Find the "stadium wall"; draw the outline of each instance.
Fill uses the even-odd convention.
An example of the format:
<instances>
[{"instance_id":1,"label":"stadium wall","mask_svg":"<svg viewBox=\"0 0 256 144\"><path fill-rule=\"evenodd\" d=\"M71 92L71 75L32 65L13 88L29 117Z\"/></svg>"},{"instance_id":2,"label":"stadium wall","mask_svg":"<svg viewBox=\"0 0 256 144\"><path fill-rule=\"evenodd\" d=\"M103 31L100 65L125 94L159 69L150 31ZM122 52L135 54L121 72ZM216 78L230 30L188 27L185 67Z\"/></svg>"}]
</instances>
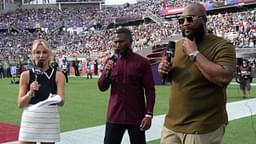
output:
<instances>
[{"instance_id":1,"label":"stadium wall","mask_svg":"<svg viewBox=\"0 0 256 144\"><path fill-rule=\"evenodd\" d=\"M57 5L61 8L79 8L84 7L82 8L95 7L100 7L100 3L71 3L73 4L67 3L62 3Z\"/></svg>"},{"instance_id":2,"label":"stadium wall","mask_svg":"<svg viewBox=\"0 0 256 144\"><path fill-rule=\"evenodd\" d=\"M11 3L5 3L3 9L0 10L0 12L1 14L14 11L19 7L19 4Z\"/></svg>"},{"instance_id":3,"label":"stadium wall","mask_svg":"<svg viewBox=\"0 0 256 144\"><path fill-rule=\"evenodd\" d=\"M28 9L43 8L58 8L58 5L56 4L37 4L29 5L25 4L27 5L23 5L19 8L24 9Z\"/></svg>"}]
</instances>

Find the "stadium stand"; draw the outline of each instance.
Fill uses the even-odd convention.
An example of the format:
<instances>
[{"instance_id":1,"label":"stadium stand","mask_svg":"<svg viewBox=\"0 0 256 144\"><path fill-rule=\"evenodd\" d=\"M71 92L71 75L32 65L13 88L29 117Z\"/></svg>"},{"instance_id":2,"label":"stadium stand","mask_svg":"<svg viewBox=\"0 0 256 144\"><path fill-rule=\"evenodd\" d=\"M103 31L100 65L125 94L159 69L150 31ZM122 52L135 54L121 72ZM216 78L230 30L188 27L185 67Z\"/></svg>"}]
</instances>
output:
<instances>
[{"instance_id":1,"label":"stadium stand","mask_svg":"<svg viewBox=\"0 0 256 144\"><path fill-rule=\"evenodd\" d=\"M20 6L7 12L3 11L0 15L0 63L7 63L8 66L23 63L28 64L27 59L31 59L31 54L28 52L31 47L31 41L37 38L44 38L48 40L55 53L57 59L62 59L64 55L71 61L77 58L86 62L88 59L93 60L97 59L99 62L103 62L110 52L112 46L109 42L111 38L110 36L116 27L125 26L132 30L134 37L134 51L145 55L151 52L151 47L164 43L180 35L180 31L176 19L179 15L179 11L173 14L167 13L163 14L164 10L172 8L181 8L188 3L195 2L191 0L178 1L156 0L150 0L146 1L142 0L135 4L126 4L119 6L112 7L99 5L97 6L86 5L82 7L72 7L72 3L70 7L62 7L56 3L55 5L47 1L44 5L49 3L50 7L40 6L36 7ZM209 10L208 21L208 26L212 32L219 36L225 37L231 41L237 48L256 48L256 32L255 3L248 0L248 6L244 6L243 11L231 12L229 13L227 9L231 6L241 6L236 3L232 3L210 2L203 0L196 0L205 4ZM69 2L86 2L84 0L70 0ZM223 10L214 14L215 9ZM56 2L63 2L62 0Z\"/></svg>"}]
</instances>

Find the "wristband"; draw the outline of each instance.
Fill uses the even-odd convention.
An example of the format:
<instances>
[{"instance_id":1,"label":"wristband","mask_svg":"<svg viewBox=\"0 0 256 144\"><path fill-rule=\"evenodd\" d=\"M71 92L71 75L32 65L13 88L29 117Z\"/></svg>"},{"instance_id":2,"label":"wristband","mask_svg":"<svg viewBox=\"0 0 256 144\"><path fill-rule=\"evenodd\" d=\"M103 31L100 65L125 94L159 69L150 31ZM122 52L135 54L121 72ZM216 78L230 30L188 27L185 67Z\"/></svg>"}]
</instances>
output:
<instances>
[{"instance_id":1,"label":"wristband","mask_svg":"<svg viewBox=\"0 0 256 144\"><path fill-rule=\"evenodd\" d=\"M144 116L150 119L154 118L153 117L153 115L147 114Z\"/></svg>"},{"instance_id":2,"label":"wristband","mask_svg":"<svg viewBox=\"0 0 256 144\"><path fill-rule=\"evenodd\" d=\"M152 115L154 114L152 112L148 112L145 114Z\"/></svg>"}]
</instances>

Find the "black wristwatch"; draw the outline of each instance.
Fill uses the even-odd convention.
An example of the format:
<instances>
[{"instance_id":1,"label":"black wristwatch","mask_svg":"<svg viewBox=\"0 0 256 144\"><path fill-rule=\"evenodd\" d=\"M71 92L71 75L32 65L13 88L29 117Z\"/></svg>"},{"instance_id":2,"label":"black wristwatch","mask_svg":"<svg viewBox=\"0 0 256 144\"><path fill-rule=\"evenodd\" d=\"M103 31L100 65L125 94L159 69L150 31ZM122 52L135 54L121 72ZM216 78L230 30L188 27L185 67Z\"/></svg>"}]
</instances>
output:
<instances>
[{"instance_id":1,"label":"black wristwatch","mask_svg":"<svg viewBox=\"0 0 256 144\"><path fill-rule=\"evenodd\" d=\"M196 60L197 55L201 53L198 51L196 51L191 53L190 52L189 57L190 61L195 62Z\"/></svg>"}]
</instances>

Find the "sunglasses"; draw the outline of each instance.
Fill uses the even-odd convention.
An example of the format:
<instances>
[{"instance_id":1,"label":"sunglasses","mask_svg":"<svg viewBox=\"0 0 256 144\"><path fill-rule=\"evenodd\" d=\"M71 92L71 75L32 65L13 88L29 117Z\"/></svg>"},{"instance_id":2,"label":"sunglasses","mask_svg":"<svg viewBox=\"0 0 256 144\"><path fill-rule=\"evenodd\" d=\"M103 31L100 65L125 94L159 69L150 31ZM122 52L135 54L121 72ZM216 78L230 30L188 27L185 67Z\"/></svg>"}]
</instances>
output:
<instances>
[{"instance_id":1,"label":"sunglasses","mask_svg":"<svg viewBox=\"0 0 256 144\"><path fill-rule=\"evenodd\" d=\"M178 23L180 24L184 24L186 18L187 22L191 23L195 20L202 17L203 16L182 16L178 18Z\"/></svg>"}]
</instances>

